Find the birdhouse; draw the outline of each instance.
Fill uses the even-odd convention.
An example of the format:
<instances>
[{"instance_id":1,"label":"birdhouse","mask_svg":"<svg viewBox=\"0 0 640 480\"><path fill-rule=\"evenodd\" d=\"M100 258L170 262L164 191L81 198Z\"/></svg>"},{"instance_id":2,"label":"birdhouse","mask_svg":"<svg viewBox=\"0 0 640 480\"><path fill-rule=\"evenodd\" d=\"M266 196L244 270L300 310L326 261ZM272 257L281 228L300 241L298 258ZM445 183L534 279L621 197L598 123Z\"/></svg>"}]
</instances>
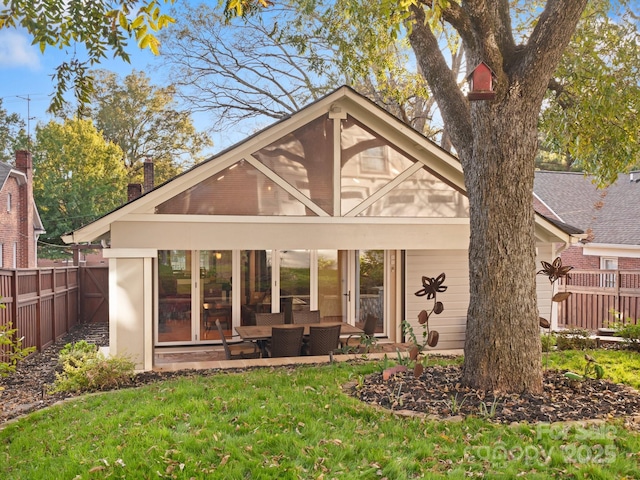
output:
<instances>
[{"instance_id":1,"label":"birdhouse","mask_svg":"<svg viewBox=\"0 0 640 480\"><path fill-rule=\"evenodd\" d=\"M469 84L470 90L467 96L468 100L491 100L495 97L495 93L493 89L493 85L494 75L492 71L486 63L481 62L471 73L467 78Z\"/></svg>"}]
</instances>

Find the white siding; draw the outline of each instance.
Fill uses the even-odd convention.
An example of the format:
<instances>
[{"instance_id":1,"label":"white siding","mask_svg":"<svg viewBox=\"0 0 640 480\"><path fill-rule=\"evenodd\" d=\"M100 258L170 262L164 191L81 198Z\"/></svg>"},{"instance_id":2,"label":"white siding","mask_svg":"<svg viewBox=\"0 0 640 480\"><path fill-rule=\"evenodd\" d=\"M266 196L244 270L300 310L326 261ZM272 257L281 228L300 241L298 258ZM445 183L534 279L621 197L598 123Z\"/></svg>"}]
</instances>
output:
<instances>
[{"instance_id":1,"label":"white siding","mask_svg":"<svg viewBox=\"0 0 640 480\"><path fill-rule=\"evenodd\" d=\"M445 310L439 315L432 315L429 322L430 328L439 331L440 339L436 349L456 349L463 348L464 344L467 311L469 300L469 288L468 255L466 250L415 250L406 252L406 265L405 276L406 294L405 303L406 319L410 322L417 337L421 342L423 328L418 322L418 313L425 308L429 312L433 305L433 301L414 294L422 288L422 276L435 277L444 272L446 276L444 284L448 288L445 292L438 294L437 300L442 302Z\"/></svg>"},{"instance_id":2,"label":"white siding","mask_svg":"<svg viewBox=\"0 0 640 480\"><path fill-rule=\"evenodd\" d=\"M551 311L552 288L548 276L544 275L536 275L537 292L539 316L544 318L552 322ZM542 269L541 261L545 261L550 263L554 260L552 245L550 244L538 244L537 248L536 265L536 272Z\"/></svg>"}]
</instances>

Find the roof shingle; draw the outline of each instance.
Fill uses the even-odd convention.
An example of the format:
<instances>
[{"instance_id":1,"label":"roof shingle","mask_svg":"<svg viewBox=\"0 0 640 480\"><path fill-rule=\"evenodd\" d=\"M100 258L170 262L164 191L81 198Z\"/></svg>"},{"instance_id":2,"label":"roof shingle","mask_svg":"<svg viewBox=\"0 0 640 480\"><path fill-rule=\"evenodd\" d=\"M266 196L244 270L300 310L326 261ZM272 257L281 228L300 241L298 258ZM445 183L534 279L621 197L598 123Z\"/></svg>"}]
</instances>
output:
<instances>
[{"instance_id":1,"label":"roof shingle","mask_svg":"<svg viewBox=\"0 0 640 480\"><path fill-rule=\"evenodd\" d=\"M581 173L567 172L537 171L535 174L534 193L557 217L560 221L580 228L589 234L588 241L604 244L640 245L640 180L640 172L631 172L631 174L619 174L617 182L605 188L599 190L593 182L593 177ZM547 210L544 215L550 216Z\"/></svg>"}]
</instances>

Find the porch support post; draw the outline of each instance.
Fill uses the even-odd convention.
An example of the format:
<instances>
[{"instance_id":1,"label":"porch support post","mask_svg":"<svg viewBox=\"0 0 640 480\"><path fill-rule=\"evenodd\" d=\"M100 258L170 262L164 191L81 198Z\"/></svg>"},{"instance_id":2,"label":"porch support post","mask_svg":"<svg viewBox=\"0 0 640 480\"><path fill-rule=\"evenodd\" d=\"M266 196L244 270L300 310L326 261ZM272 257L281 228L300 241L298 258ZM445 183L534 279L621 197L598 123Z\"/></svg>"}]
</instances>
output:
<instances>
[{"instance_id":1,"label":"porch support post","mask_svg":"<svg viewBox=\"0 0 640 480\"><path fill-rule=\"evenodd\" d=\"M143 370L148 371L153 369L154 350L153 343L153 288L154 284L153 277L153 259L148 257L143 259L144 281L143 293L144 297L143 300L144 304L143 311L143 329L144 341Z\"/></svg>"},{"instance_id":2,"label":"porch support post","mask_svg":"<svg viewBox=\"0 0 640 480\"><path fill-rule=\"evenodd\" d=\"M341 173L341 124L342 120L347 118L347 113L343 108L336 106L332 106L329 113L329 117L333 120L333 184L334 188L333 209L333 216L338 217L342 216L344 212L341 212L341 183L340 179Z\"/></svg>"}]
</instances>

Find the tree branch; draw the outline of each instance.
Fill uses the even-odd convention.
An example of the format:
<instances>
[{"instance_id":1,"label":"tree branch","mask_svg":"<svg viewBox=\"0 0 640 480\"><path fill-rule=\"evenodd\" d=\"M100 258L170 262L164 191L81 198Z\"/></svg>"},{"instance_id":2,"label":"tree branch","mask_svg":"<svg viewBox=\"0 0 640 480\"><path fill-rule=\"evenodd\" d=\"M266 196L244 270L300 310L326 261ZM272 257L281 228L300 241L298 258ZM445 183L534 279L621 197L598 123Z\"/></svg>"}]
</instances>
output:
<instances>
[{"instance_id":1,"label":"tree branch","mask_svg":"<svg viewBox=\"0 0 640 480\"><path fill-rule=\"evenodd\" d=\"M548 0L544 10L540 16L525 48L514 64L510 75L520 77L524 89L523 94L539 96L543 95L548 85L547 81L553 74L571 38L588 0Z\"/></svg>"},{"instance_id":2,"label":"tree branch","mask_svg":"<svg viewBox=\"0 0 640 480\"><path fill-rule=\"evenodd\" d=\"M459 153L464 149L472 148L471 123L469 105L457 84L457 80L448 65L441 51L436 38L429 26L425 22L425 16L422 5L415 5L410 8L413 15L413 22L409 40L414 51L420 68L431 89L440 109L445 125L456 125L456 129L450 129L451 140L454 146Z\"/></svg>"}]
</instances>

